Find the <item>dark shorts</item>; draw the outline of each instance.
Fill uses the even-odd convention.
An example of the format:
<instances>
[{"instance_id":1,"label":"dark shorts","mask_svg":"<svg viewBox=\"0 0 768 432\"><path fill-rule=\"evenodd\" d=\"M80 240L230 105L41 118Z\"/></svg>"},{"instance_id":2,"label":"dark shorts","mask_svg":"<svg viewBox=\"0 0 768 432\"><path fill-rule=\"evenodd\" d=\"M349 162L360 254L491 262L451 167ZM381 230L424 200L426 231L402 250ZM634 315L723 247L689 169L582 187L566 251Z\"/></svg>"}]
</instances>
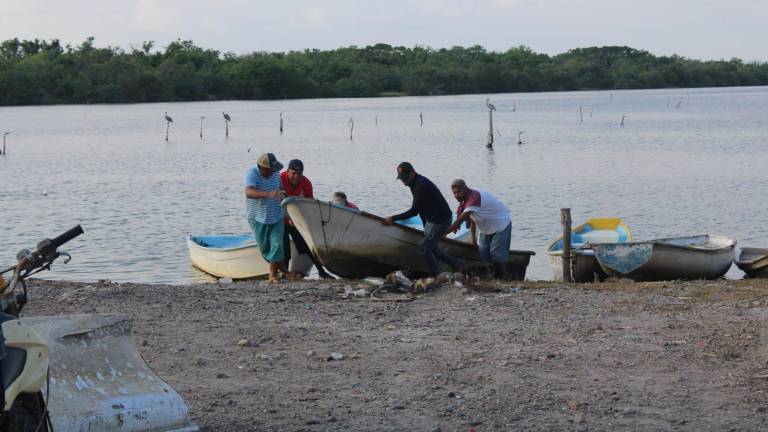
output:
<instances>
[{"instance_id":1,"label":"dark shorts","mask_svg":"<svg viewBox=\"0 0 768 432\"><path fill-rule=\"evenodd\" d=\"M293 239L294 244L298 253L304 255L309 254L310 250L307 244L296 228L296 227L290 224L285 224L283 237L284 241L285 257L285 261L289 261L291 257L290 239Z\"/></svg>"}]
</instances>

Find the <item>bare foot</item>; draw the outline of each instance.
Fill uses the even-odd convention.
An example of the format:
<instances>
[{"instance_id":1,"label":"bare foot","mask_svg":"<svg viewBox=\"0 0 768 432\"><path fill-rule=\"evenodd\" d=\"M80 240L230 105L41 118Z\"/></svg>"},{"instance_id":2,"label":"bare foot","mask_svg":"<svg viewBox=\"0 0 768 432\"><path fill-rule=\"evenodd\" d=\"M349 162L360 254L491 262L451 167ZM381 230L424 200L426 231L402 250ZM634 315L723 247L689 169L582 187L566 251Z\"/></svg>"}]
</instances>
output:
<instances>
[{"instance_id":1,"label":"bare foot","mask_svg":"<svg viewBox=\"0 0 768 432\"><path fill-rule=\"evenodd\" d=\"M284 273L285 278L289 281L297 281L302 279L302 277L300 274L293 272L292 272L289 271Z\"/></svg>"},{"instance_id":2,"label":"bare foot","mask_svg":"<svg viewBox=\"0 0 768 432\"><path fill-rule=\"evenodd\" d=\"M280 283L280 279L278 275L276 274L270 274L268 280L269 283L273 283L275 284Z\"/></svg>"}]
</instances>

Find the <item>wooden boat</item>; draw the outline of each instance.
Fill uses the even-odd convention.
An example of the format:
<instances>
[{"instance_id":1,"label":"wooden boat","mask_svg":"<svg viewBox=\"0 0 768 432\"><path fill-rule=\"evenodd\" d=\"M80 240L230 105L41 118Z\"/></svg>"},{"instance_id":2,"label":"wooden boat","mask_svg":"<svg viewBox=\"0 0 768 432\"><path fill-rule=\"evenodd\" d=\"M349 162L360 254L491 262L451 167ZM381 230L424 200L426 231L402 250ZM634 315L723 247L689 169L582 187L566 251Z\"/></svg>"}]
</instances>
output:
<instances>
[{"instance_id":1,"label":"wooden boat","mask_svg":"<svg viewBox=\"0 0 768 432\"><path fill-rule=\"evenodd\" d=\"M764 278L768 277L768 249L764 248L743 248L737 252L735 262L739 269L740 269L746 273L747 277L754 278Z\"/></svg>"},{"instance_id":2,"label":"wooden boat","mask_svg":"<svg viewBox=\"0 0 768 432\"><path fill-rule=\"evenodd\" d=\"M736 241L728 237L709 235L666 238L639 242L592 244L594 254L601 267L609 276L629 278L638 281L651 281L685 279L714 279L723 276L731 266L734 256Z\"/></svg>"},{"instance_id":3,"label":"wooden boat","mask_svg":"<svg viewBox=\"0 0 768 432\"><path fill-rule=\"evenodd\" d=\"M592 218L572 229L571 238L571 255L573 263L572 275L575 282L591 282L604 279L606 275L595 258L590 245L596 243L621 243L632 241L632 234L630 228L623 223L621 218ZM555 280L562 280L562 272L563 237L562 235L549 243L546 249Z\"/></svg>"},{"instance_id":4,"label":"wooden boat","mask_svg":"<svg viewBox=\"0 0 768 432\"><path fill-rule=\"evenodd\" d=\"M382 224L383 218L360 210L336 206L326 202L296 197L289 197L283 201L283 207L315 255L325 267L335 274L348 278L356 278L372 276L383 277L394 270L410 270L413 276L428 274L428 269L419 252L419 246L423 238L423 231L412 226L397 224L386 226ZM449 255L466 261L466 271L479 272L488 266L480 262L477 248L467 242L446 238L439 244ZM507 263L509 276L517 280L524 280L527 267L534 252L512 250ZM448 270L447 266L438 260L441 269Z\"/></svg>"},{"instance_id":5,"label":"wooden boat","mask_svg":"<svg viewBox=\"0 0 768 432\"><path fill-rule=\"evenodd\" d=\"M253 235L217 235L215 236L187 236L187 244L192 264L203 271L219 278L227 277L233 279L241 279L261 277L267 277L269 270L269 264L263 259ZM308 274L313 265L308 256L299 254L291 241L292 255L289 270L304 275Z\"/></svg>"}]
</instances>

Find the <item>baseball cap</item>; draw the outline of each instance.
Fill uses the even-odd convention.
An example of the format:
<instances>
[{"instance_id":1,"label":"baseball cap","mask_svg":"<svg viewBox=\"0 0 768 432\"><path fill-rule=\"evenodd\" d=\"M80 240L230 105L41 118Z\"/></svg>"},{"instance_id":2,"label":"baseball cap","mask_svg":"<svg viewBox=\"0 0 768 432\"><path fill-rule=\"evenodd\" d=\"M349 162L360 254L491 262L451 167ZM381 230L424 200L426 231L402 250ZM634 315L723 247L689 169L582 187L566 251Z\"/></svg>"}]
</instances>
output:
<instances>
[{"instance_id":1,"label":"baseball cap","mask_svg":"<svg viewBox=\"0 0 768 432\"><path fill-rule=\"evenodd\" d=\"M297 159L293 159L289 161L288 165L288 169L290 170L303 171L303 163L301 160Z\"/></svg>"},{"instance_id":2,"label":"baseball cap","mask_svg":"<svg viewBox=\"0 0 768 432\"><path fill-rule=\"evenodd\" d=\"M408 162L401 162L397 167L398 174L395 180L404 180L409 177L411 173L415 171L412 165Z\"/></svg>"},{"instance_id":3,"label":"baseball cap","mask_svg":"<svg viewBox=\"0 0 768 432\"><path fill-rule=\"evenodd\" d=\"M278 161L273 153L264 153L258 158L257 163L258 166L279 171L283 168L283 165Z\"/></svg>"}]
</instances>

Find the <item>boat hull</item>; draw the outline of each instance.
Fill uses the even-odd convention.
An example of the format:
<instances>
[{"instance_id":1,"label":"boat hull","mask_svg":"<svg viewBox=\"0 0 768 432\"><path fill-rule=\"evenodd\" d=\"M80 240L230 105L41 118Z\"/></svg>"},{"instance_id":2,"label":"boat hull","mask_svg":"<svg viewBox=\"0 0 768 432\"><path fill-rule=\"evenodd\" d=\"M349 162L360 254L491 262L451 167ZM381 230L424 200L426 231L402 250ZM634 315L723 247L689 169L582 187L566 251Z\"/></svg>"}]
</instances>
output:
<instances>
[{"instance_id":1,"label":"boat hull","mask_svg":"<svg viewBox=\"0 0 768 432\"><path fill-rule=\"evenodd\" d=\"M644 281L714 279L721 277L727 272L733 261L736 241L725 237L702 235L703 236L681 237L641 242L596 244L592 246L599 264L608 276L632 279L636 281Z\"/></svg>"},{"instance_id":2,"label":"boat hull","mask_svg":"<svg viewBox=\"0 0 768 432\"><path fill-rule=\"evenodd\" d=\"M269 274L269 263L263 259L258 246L251 235L243 235L239 236L187 236L187 244L192 264L199 269L214 276L221 278L226 277L233 279L243 279L265 277ZM289 265L289 270L304 275L308 274L313 265L308 256L299 254L291 240L292 258Z\"/></svg>"},{"instance_id":3,"label":"boat hull","mask_svg":"<svg viewBox=\"0 0 768 432\"><path fill-rule=\"evenodd\" d=\"M428 274L427 264L419 253L419 246L423 238L423 231L398 224L387 226L382 224L383 218L357 210L335 206L325 202L303 198L290 197L282 202L286 212L306 241L312 251L324 266L332 272L345 278L382 277L395 270L408 270L415 276ZM440 245L447 253L466 262L466 270L475 273L486 271L488 266L480 262L477 248L469 243L443 238ZM510 279L523 280L533 251L511 251L507 266ZM450 270L446 265L438 260L441 270Z\"/></svg>"},{"instance_id":4,"label":"boat hull","mask_svg":"<svg viewBox=\"0 0 768 432\"><path fill-rule=\"evenodd\" d=\"M768 278L768 249L764 248L742 248L738 253L735 263L738 267L740 269L745 272L746 276L750 278Z\"/></svg>"}]
</instances>

